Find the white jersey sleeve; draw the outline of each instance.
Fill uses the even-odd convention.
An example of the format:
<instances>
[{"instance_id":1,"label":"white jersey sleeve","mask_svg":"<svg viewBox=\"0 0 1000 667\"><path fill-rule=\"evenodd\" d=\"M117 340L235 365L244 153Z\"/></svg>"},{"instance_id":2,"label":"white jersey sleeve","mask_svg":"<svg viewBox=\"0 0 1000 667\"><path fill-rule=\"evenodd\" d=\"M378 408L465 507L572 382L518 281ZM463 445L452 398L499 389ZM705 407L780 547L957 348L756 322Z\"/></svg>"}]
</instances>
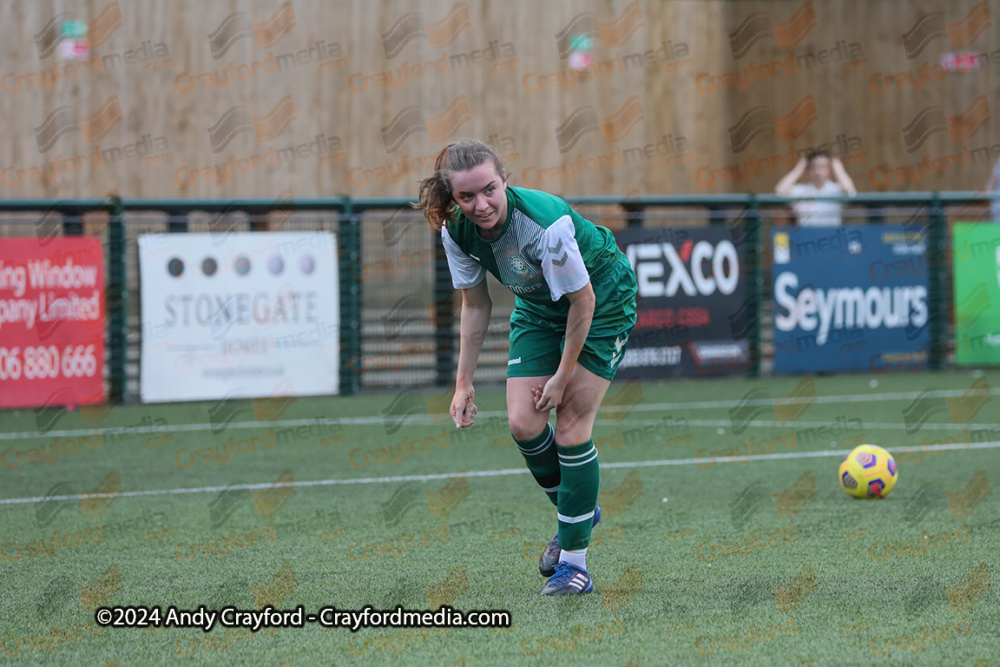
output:
<instances>
[{"instance_id":1,"label":"white jersey sleeve","mask_svg":"<svg viewBox=\"0 0 1000 667\"><path fill-rule=\"evenodd\" d=\"M475 287L485 278L486 270L468 255L464 253L455 241L450 236L445 225L441 229L443 243L445 250L454 288L459 289L464 289Z\"/></svg>"},{"instance_id":2,"label":"white jersey sleeve","mask_svg":"<svg viewBox=\"0 0 1000 667\"><path fill-rule=\"evenodd\" d=\"M546 229L542 235L540 253L542 271L551 294L552 301L557 301L565 294L577 291L587 285L590 278L575 237L575 226L570 216L566 214Z\"/></svg>"}]
</instances>

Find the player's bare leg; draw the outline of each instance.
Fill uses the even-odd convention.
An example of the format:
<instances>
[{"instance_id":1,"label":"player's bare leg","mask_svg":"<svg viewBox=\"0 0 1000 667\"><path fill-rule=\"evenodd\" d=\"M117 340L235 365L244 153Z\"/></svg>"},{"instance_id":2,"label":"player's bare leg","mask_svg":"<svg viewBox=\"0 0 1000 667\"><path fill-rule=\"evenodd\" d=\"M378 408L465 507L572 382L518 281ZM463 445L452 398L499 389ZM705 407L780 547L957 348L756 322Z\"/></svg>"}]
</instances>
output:
<instances>
[{"instance_id":1,"label":"player's bare leg","mask_svg":"<svg viewBox=\"0 0 1000 667\"><path fill-rule=\"evenodd\" d=\"M507 379L507 402L509 425L516 444L524 457L527 466L552 503L558 508L558 494L561 477L556 445L556 430L548 423L550 410L540 411L535 408L537 388L544 386L551 376L513 377ZM539 562L539 572L546 577L554 575L560 552L557 537L554 537L543 552Z\"/></svg>"},{"instance_id":2,"label":"player's bare leg","mask_svg":"<svg viewBox=\"0 0 1000 667\"><path fill-rule=\"evenodd\" d=\"M543 552L539 566L540 571L551 579L541 593L547 595L575 594L592 590L593 585L586 568L586 550L592 527L600 521L600 509L596 506L599 483L599 472L596 449L592 440L592 431L598 410L610 385L609 381L577 365L569 379L561 403L556 407L557 415L555 439L560 470L560 484L557 496L559 531ZM541 396L544 382L531 387L533 397L536 401ZM560 548L561 543L575 546L564 551Z\"/></svg>"},{"instance_id":3,"label":"player's bare leg","mask_svg":"<svg viewBox=\"0 0 1000 667\"><path fill-rule=\"evenodd\" d=\"M610 381L595 374L578 364L573 372L565 390L563 401L557 408L556 437L557 445L563 447L585 442L592 439L592 432L598 411L610 385Z\"/></svg>"},{"instance_id":4,"label":"player's bare leg","mask_svg":"<svg viewBox=\"0 0 1000 667\"><path fill-rule=\"evenodd\" d=\"M542 386L550 379L551 375L530 377L511 377L506 380L506 395L509 426L516 441L523 441L530 440L541 433L548 423L550 411L540 412L535 409L535 403L532 390L537 386Z\"/></svg>"}]
</instances>

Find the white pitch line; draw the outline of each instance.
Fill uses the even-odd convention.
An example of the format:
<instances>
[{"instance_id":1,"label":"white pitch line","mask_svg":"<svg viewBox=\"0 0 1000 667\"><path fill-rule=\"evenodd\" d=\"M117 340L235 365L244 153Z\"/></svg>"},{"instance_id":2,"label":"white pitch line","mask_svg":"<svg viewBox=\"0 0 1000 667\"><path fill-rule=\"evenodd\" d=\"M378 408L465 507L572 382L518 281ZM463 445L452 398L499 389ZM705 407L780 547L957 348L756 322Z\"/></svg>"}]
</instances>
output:
<instances>
[{"instance_id":1,"label":"white pitch line","mask_svg":"<svg viewBox=\"0 0 1000 667\"><path fill-rule=\"evenodd\" d=\"M772 420L755 420L747 427L803 427L808 428L839 427L838 432L851 433L869 429L899 430L909 428L906 423L868 422L863 421L859 427L851 422L831 422L798 420L790 422L784 422ZM968 428L993 429L1000 431L1000 424L972 423L925 423L917 430L963 430ZM732 426L732 420L703 420L676 418L674 422L684 419L688 426L705 427L720 427L727 428ZM615 423L631 426L652 425L663 424L664 420L642 419L629 419ZM676 423L666 423L674 430L679 428Z\"/></svg>"},{"instance_id":2,"label":"white pitch line","mask_svg":"<svg viewBox=\"0 0 1000 667\"><path fill-rule=\"evenodd\" d=\"M364 417L339 419L323 418L278 420L270 422L247 421L243 422L233 422L221 428L209 423L137 426L121 426L102 428L55 430L51 430L43 433L35 432L0 433L0 440L39 438L87 436L93 435L99 430L104 435L135 435L153 433L195 432L214 431L218 429L220 434L226 430L258 429L273 426L292 427L318 425L337 427L346 424L359 424L382 423L386 420L380 417ZM429 415L422 415L426 420L430 420Z\"/></svg>"},{"instance_id":3,"label":"white pitch line","mask_svg":"<svg viewBox=\"0 0 1000 667\"><path fill-rule=\"evenodd\" d=\"M209 424L169 424L138 427L117 427L85 429L54 430L43 433L31 432L0 433L0 441L66 437L93 436L99 429L102 435L133 435L163 433L215 431L216 427ZM358 417L341 419L321 418L285 420L278 420L271 422L233 422L220 431L258 429L269 426L289 428L317 425L335 427L346 425L384 425L385 419L380 417ZM832 427L845 422L827 422L798 420L791 422L755 419L746 428L796 426L813 428L820 427ZM984 428L1000 428L1000 424L952 423L925 423L919 428L931 430L960 430L971 427ZM732 427L732 420L698 420L683 418L690 426L711 427ZM625 424L632 425L658 425L664 420L642 419L630 419L626 418L608 423L606 419L601 425ZM904 423L862 422L863 428L882 428L888 430L906 429L908 425ZM429 415L413 415L405 420L421 425L445 425L439 419L432 420ZM505 417L507 412L479 412L478 418Z\"/></svg>"},{"instance_id":4,"label":"white pitch line","mask_svg":"<svg viewBox=\"0 0 1000 667\"><path fill-rule=\"evenodd\" d=\"M633 411L643 411L667 409L709 409L757 406L770 407L776 405L808 404L817 403L827 404L862 403L877 401L906 400L915 400L919 398L959 398L971 393L975 395L1000 395L1000 389L983 390L970 388L966 390L938 390L919 392L885 392L881 393L798 397L789 398L781 397L749 400L703 401L663 403L639 403L632 408Z\"/></svg>"},{"instance_id":5,"label":"white pitch line","mask_svg":"<svg viewBox=\"0 0 1000 667\"><path fill-rule=\"evenodd\" d=\"M437 480L449 479L463 473L454 472L422 475L317 480L288 483L267 483L136 491L108 494L83 494L20 498L0 499L0 505L9 505L53 501L78 500L87 499L187 494L217 492L228 490L251 490L272 489L285 487L298 488L317 486L325 486ZM708 468L721 463L740 463L784 459L835 457L844 457L848 453L844 450L823 450L811 452L793 452L770 454L714 457L710 459L672 459L632 462L600 463L602 469L696 465ZM1000 448L1000 440L982 443L930 445L885 448L891 452L942 451L958 451ZM466 477L495 477L530 473L526 468L464 472Z\"/></svg>"},{"instance_id":6,"label":"white pitch line","mask_svg":"<svg viewBox=\"0 0 1000 667\"><path fill-rule=\"evenodd\" d=\"M939 390L922 392L901 392L820 396L815 397L742 400L654 403L641 403L631 407L621 406L616 410L603 407L602 412L613 414L627 410L638 412L687 409L687 410L733 408L755 406L772 407L776 404L781 405L822 403L832 404L898 400L914 400L918 398L953 398L965 396L970 390ZM430 425L445 424L449 420L427 414L404 415L276 420L271 422L248 421L232 422L219 430L234 430L257 429L270 426L283 428L316 425L327 425L337 427L345 425L368 425L405 424ZM132 426L117 426L100 429L103 434L121 434L134 435L150 433L201 432L218 429L215 425L203 423L191 424ZM22 440L44 438L89 436L95 434L96 427L88 429L74 429L52 430L44 432L32 431L9 433L0 433L0 440ZM506 417L507 411L482 411L478 413L479 418ZM989 389L989 395L1000 395L1000 389ZM977 394L986 392L977 390Z\"/></svg>"}]
</instances>

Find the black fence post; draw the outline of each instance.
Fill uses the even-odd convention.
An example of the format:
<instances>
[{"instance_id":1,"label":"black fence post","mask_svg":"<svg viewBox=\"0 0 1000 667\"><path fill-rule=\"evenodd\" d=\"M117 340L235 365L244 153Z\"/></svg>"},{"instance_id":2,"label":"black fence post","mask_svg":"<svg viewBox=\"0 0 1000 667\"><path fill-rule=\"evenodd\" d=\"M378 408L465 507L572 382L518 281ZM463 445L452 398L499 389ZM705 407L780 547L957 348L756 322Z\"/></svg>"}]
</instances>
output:
<instances>
[{"instance_id":1,"label":"black fence post","mask_svg":"<svg viewBox=\"0 0 1000 667\"><path fill-rule=\"evenodd\" d=\"M109 403L116 404L123 401L127 391L126 382L127 330L127 279L126 234L122 200L115 196L111 201L111 207L108 232L109 236L108 278L105 307L108 314L107 332L109 347L108 363L109 373Z\"/></svg>"},{"instance_id":2,"label":"black fence post","mask_svg":"<svg viewBox=\"0 0 1000 667\"><path fill-rule=\"evenodd\" d=\"M761 302L762 274L760 264L760 257L762 252L760 228L760 217L757 196L751 193L745 218L744 264L747 268L747 279L748 301L747 315L750 319L748 330L748 343L749 363L748 374L752 377L760 377L761 359L760 331L761 327Z\"/></svg>"},{"instance_id":3,"label":"black fence post","mask_svg":"<svg viewBox=\"0 0 1000 667\"><path fill-rule=\"evenodd\" d=\"M946 336L948 315L947 310L948 296L946 292L948 263L946 249L946 240L947 222L939 193L935 192L932 197L929 218L926 255L929 260L935 257L940 257L940 266L934 266L930 260L928 306L930 346L928 353L928 368L932 370L941 370L946 366L948 355Z\"/></svg>"},{"instance_id":4,"label":"black fence post","mask_svg":"<svg viewBox=\"0 0 1000 667\"><path fill-rule=\"evenodd\" d=\"M340 394L345 395L352 395L360 391L363 368L362 349L361 296L361 277L359 272L362 251L358 216L354 211L353 204L348 197L338 222L338 232L340 292Z\"/></svg>"},{"instance_id":5,"label":"black fence post","mask_svg":"<svg viewBox=\"0 0 1000 667\"><path fill-rule=\"evenodd\" d=\"M455 343L453 329L455 318L451 277L443 245L438 241L438 237L432 235L432 243L434 243L434 285L433 289L434 309L434 334L436 357L435 383L439 386L450 386L455 375L455 362L454 357Z\"/></svg>"}]
</instances>

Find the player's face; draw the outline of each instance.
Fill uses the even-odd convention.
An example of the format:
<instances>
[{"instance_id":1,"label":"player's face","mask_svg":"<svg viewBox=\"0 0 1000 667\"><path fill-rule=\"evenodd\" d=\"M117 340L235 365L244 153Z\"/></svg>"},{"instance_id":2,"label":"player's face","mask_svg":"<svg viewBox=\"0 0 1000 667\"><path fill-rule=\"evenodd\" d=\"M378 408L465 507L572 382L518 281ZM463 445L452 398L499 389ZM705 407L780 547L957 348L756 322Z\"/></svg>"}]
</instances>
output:
<instances>
[{"instance_id":1,"label":"player's face","mask_svg":"<svg viewBox=\"0 0 1000 667\"><path fill-rule=\"evenodd\" d=\"M491 231L502 226L507 214L506 184L492 163L483 163L467 171L453 172L451 176L452 193L463 214L484 231Z\"/></svg>"},{"instance_id":2,"label":"player's face","mask_svg":"<svg viewBox=\"0 0 1000 667\"><path fill-rule=\"evenodd\" d=\"M832 171L830 158L823 156L817 156L811 161L809 168L810 180L819 185L825 183L830 177Z\"/></svg>"}]
</instances>

